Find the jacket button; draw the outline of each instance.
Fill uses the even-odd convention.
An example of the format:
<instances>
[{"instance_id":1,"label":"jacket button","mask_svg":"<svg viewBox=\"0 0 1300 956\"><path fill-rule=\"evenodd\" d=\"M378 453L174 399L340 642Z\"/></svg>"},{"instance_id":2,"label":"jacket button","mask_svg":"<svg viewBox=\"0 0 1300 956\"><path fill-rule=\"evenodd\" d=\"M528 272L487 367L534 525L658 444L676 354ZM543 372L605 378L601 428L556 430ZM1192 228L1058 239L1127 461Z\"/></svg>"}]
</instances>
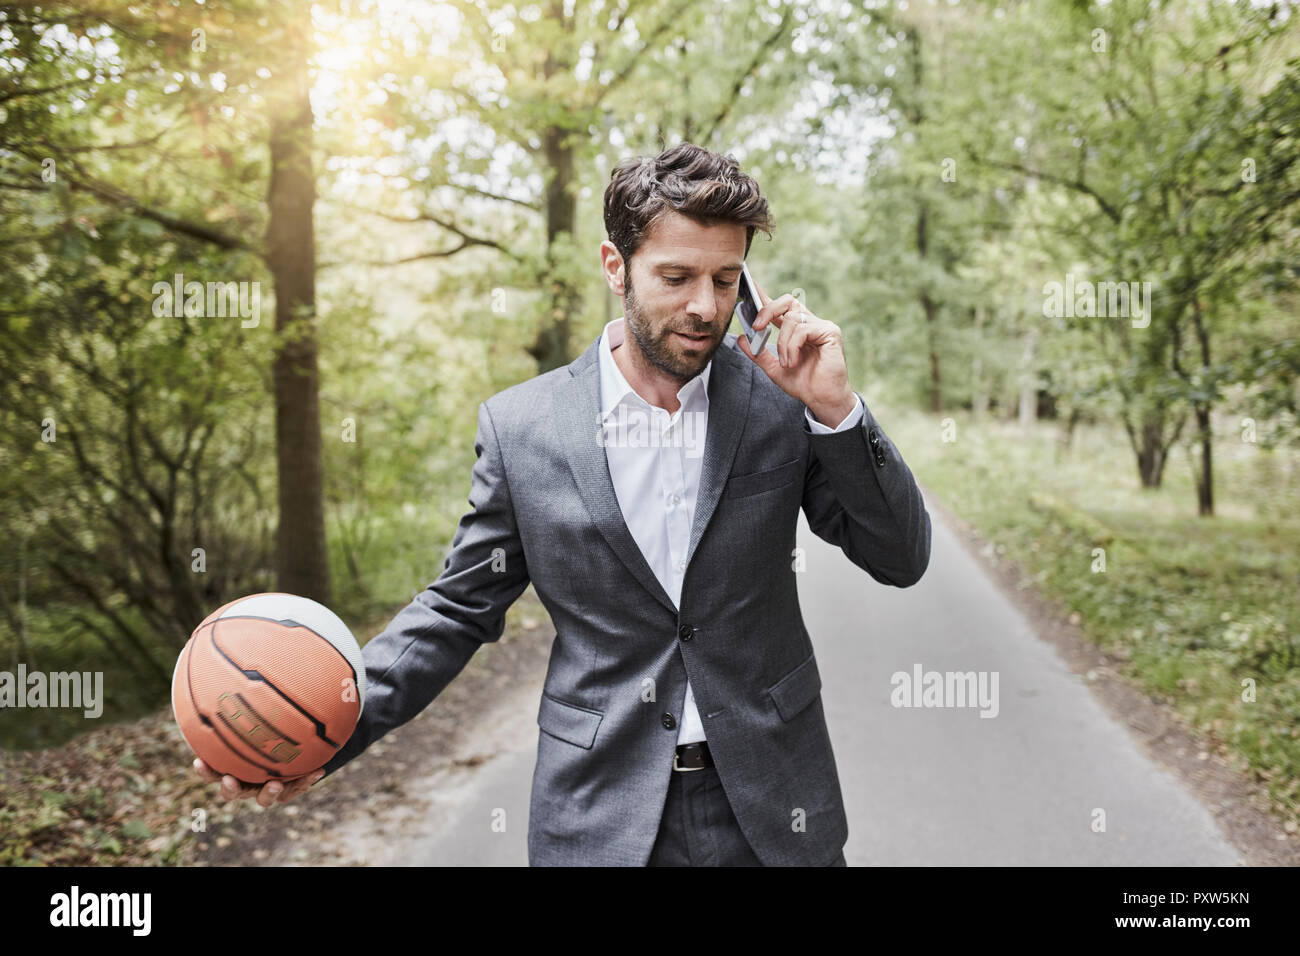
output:
<instances>
[{"instance_id":1,"label":"jacket button","mask_svg":"<svg viewBox=\"0 0 1300 956\"><path fill-rule=\"evenodd\" d=\"M689 625L681 625L679 629L679 636L681 640L688 641L692 639L694 628Z\"/></svg>"},{"instance_id":2,"label":"jacket button","mask_svg":"<svg viewBox=\"0 0 1300 956\"><path fill-rule=\"evenodd\" d=\"M878 451L875 459L878 466L883 466L887 463L883 453Z\"/></svg>"},{"instance_id":3,"label":"jacket button","mask_svg":"<svg viewBox=\"0 0 1300 956\"><path fill-rule=\"evenodd\" d=\"M869 433L869 442L873 448L879 445L879 438L875 429L871 429Z\"/></svg>"},{"instance_id":4,"label":"jacket button","mask_svg":"<svg viewBox=\"0 0 1300 956\"><path fill-rule=\"evenodd\" d=\"M668 713L664 713L662 716L661 721L663 725L666 729L671 730L676 727L676 722L672 714Z\"/></svg>"}]
</instances>

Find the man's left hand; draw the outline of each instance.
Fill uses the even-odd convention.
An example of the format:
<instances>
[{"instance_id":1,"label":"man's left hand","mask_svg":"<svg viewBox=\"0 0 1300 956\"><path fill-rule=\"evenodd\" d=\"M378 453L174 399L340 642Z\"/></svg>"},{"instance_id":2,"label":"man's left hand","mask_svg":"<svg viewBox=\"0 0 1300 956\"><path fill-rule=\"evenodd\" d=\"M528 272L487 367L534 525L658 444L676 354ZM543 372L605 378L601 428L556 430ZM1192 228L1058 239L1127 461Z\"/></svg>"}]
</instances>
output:
<instances>
[{"instance_id":1,"label":"man's left hand","mask_svg":"<svg viewBox=\"0 0 1300 956\"><path fill-rule=\"evenodd\" d=\"M756 318L755 328L761 331L771 321L779 330L775 355L765 347L757 356L750 351L748 340L743 331L737 336L740 350L751 358L784 391L804 403L819 422L834 428L856 408L856 397L849 384L841 329L834 323L817 317L807 310L793 295L786 294L773 302L759 289L763 305Z\"/></svg>"}]
</instances>

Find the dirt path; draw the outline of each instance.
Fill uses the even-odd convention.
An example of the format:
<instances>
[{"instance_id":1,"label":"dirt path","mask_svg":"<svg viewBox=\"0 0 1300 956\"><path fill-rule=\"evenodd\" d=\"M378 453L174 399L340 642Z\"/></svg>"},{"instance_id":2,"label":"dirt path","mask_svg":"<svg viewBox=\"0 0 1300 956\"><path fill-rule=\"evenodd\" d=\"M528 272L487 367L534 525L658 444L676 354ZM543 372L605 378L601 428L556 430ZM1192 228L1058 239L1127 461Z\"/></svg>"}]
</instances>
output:
<instances>
[{"instance_id":1,"label":"dirt path","mask_svg":"<svg viewBox=\"0 0 1300 956\"><path fill-rule=\"evenodd\" d=\"M251 804L230 823L211 829L195 854L200 865L401 865L414 838L438 832L447 821L440 809L459 784L495 758L503 738L517 739L520 732L536 735L535 715L554 631L548 615L530 586L508 613L505 633L498 643L485 645L433 703L409 723L395 730L301 798L265 810Z\"/></svg>"}]
</instances>

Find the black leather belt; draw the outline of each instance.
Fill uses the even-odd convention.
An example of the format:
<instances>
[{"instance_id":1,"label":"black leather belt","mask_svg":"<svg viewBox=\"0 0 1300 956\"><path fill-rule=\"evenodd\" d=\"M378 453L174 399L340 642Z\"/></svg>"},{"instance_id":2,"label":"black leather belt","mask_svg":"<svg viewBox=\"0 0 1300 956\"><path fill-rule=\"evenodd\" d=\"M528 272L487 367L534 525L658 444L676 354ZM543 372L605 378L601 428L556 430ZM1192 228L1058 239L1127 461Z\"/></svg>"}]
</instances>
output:
<instances>
[{"instance_id":1,"label":"black leather belt","mask_svg":"<svg viewBox=\"0 0 1300 956\"><path fill-rule=\"evenodd\" d=\"M674 756L673 769L677 771L692 771L705 769L714 765L706 740L687 744L678 745Z\"/></svg>"}]
</instances>

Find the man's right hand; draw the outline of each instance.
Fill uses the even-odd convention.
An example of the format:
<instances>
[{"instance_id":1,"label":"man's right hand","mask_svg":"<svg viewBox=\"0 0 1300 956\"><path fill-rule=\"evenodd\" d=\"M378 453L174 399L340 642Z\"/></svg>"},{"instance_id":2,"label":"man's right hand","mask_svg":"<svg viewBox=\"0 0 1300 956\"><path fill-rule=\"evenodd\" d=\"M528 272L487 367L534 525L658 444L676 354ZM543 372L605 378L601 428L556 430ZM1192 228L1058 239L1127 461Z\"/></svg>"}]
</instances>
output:
<instances>
[{"instance_id":1,"label":"man's right hand","mask_svg":"<svg viewBox=\"0 0 1300 956\"><path fill-rule=\"evenodd\" d=\"M260 806L269 807L275 802L286 803L305 791L324 776L324 770L318 770L304 776L285 781L271 780L260 786L245 784L228 774L223 776L212 769L200 758L196 757L193 764L196 774L206 782L221 784L220 798L227 802L255 797Z\"/></svg>"}]
</instances>

